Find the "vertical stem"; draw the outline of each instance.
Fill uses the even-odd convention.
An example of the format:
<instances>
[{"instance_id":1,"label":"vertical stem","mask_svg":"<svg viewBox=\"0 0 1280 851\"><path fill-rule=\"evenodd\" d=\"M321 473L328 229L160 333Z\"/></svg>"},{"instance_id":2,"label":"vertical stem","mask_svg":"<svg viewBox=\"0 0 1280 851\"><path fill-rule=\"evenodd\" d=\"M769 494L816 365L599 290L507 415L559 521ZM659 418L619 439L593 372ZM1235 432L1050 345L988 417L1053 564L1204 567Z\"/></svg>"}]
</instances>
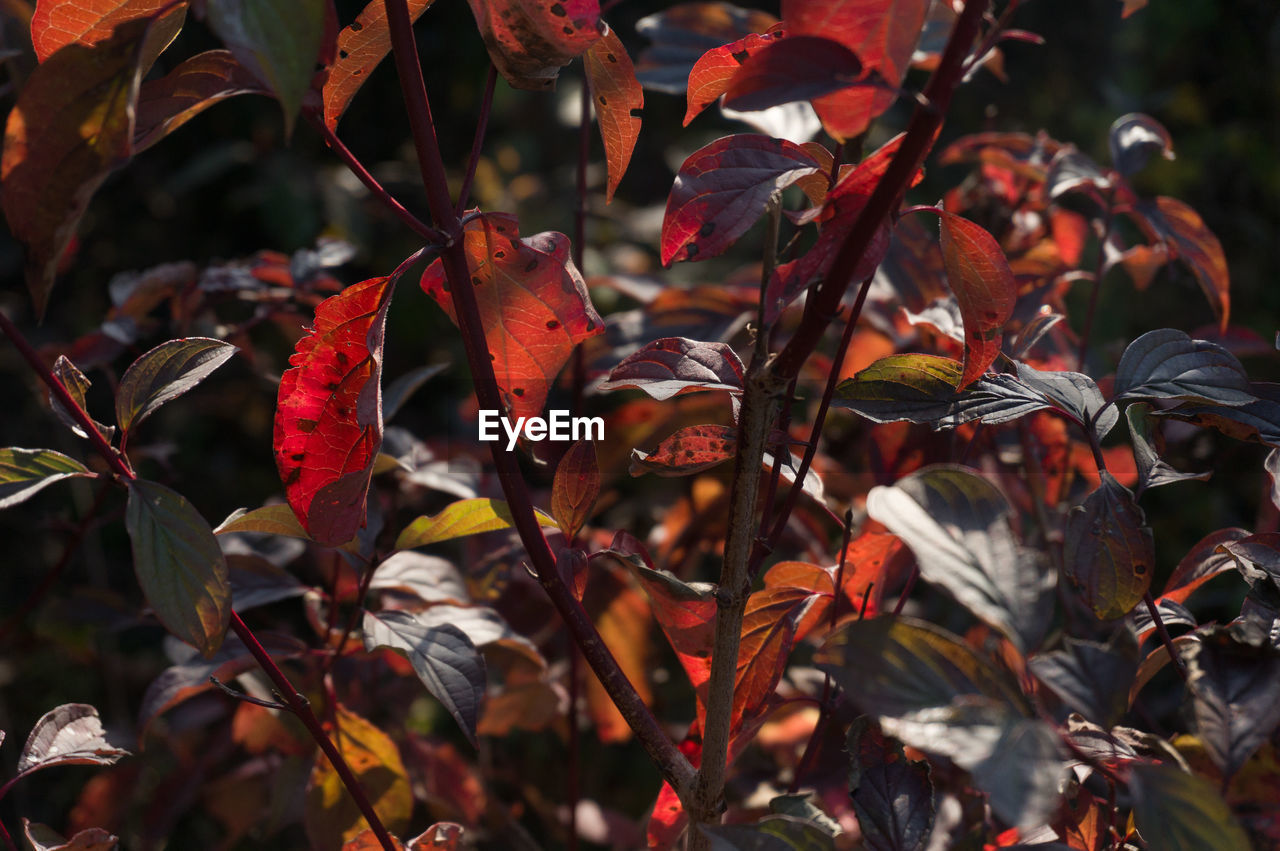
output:
<instances>
[{"instance_id":1,"label":"vertical stem","mask_svg":"<svg viewBox=\"0 0 1280 851\"><path fill-rule=\"evenodd\" d=\"M494 93L498 74L496 67L491 64L489 70L475 130L472 147L467 166L454 210L456 216L461 216L469 202L470 194L487 130L487 125L491 112Z\"/></svg>"},{"instance_id":2,"label":"vertical stem","mask_svg":"<svg viewBox=\"0 0 1280 851\"><path fill-rule=\"evenodd\" d=\"M1144 595L1143 600L1154 623L1159 636L1172 661L1173 665L1184 682L1188 682L1188 674L1177 652L1176 648L1159 612L1158 607L1149 590Z\"/></svg>"}]
</instances>

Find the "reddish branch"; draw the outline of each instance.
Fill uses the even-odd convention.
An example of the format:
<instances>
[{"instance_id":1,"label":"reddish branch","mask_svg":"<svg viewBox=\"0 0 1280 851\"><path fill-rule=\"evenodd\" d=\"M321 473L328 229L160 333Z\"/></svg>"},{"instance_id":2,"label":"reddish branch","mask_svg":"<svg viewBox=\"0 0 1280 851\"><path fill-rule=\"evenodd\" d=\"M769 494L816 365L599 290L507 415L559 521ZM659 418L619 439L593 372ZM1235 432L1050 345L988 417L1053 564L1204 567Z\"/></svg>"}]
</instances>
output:
<instances>
[{"instance_id":1,"label":"reddish branch","mask_svg":"<svg viewBox=\"0 0 1280 851\"><path fill-rule=\"evenodd\" d=\"M694 771L686 758L680 753L634 688L599 635L590 618L556 570L556 558L541 531L517 457L495 442L490 446L499 481L510 508L515 526L538 578L588 663L664 778L684 799L692 785ZM501 410L503 406L490 360L479 308L469 282L470 274L462 242L462 226L449 195L446 175L435 131L406 0L385 0L394 56L432 218L449 239L441 256L447 278L453 283L451 293L480 408Z\"/></svg>"}]
</instances>

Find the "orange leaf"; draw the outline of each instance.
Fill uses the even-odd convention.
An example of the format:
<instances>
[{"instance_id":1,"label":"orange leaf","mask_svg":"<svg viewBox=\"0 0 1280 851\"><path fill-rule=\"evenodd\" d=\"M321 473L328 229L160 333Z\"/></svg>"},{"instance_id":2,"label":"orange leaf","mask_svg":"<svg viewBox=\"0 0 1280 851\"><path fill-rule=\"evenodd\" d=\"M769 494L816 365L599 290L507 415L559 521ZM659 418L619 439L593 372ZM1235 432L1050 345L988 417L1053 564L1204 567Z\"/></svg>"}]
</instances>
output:
<instances>
[{"instance_id":1,"label":"orange leaf","mask_svg":"<svg viewBox=\"0 0 1280 851\"><path fill-rule=\"evenodd\" d=\"M1218 320L1221 332L1225 332L1230 316L1229 271L1221 243L1192 208L1177 199L1162 196L1156 198L1152 206L1144 205L1141 209L1150 224L1165 243L1174 257L1183 261L1192 271Z\"/></svg>"},{"instance_id":2,"label":"orange leaf","mask_svg":"<svg viewBox=\"0 0 1280 851\"><path fill-rule=\"evenodd\" d=\"M60 49L70 44L89 46L107 40L118 26L133 20L150 17L166 7L162 26L155 27L149 36L143 68L149 68L159 54L176 36L184 20L187 2L173 4L171 0L39 0L31 20L32 44L38 60L42 63Z\"/></svg>"},{"instance_id":3,"label":"orange leaf","mask_svg":"<svg viewBox=\"0 0 1280 851\"><path fill-rule=\"evenodd\" d=\"M685 127L700 113L712 104L727 91L734 76L749 57L786 34L777 28L762 34L751 34L728 44L708 50L695 64L689 75L688 84L688 106L683 122Z\"/></svg>"},{"instance_id":4,"label":"orange leaf","mask_svg":"<svg viewBox=\"0 0 1280 851\"><path fill-rule=\"evenodd\" d=\"M463 826L452 822L438 822L419 835L409 841L409 851L457 851L461 846L464 830Z\"/></svg>"},{"instance_id":5,"label":"orange leaf","mask_svg":"<svg viewBox=\"0 0 1280 851\"><path fill-rule=\"evenodd\" d=\"M619 183L626 171L641 128L640 112L644 104L643 91L636 77L634 67L621 41L612 29L607 29L603 37L593 43L583 56L584 68L605 149L608 172L606 203L610 202Z\"/></svg>"},{"instance_id":6,"label":"orange leaf","mask_svg":"<svg viewBox=\"0 0 1280 851\"><path fill-rule=\"evenodd\" d=\"M561 458L554 477L551 504L552 513L567 539L571 541L589 518L600 491L600 474L594 444L589 441L577 441Z\"/></svg>"},{"instance_id":7,"label":"orange leaf","mask_svg":"<svg viewBox=\"0 0 1280 851\"><path fill-rule=\"evenodd\" d=\"M649 683L650 632L652 617L648 601L633 584L624 569L605 561L599 561L591 570L583 603L593 619L604 643L612 651L620 666L646 704L652 703L652 692ZM594 673L588 673L585 680L588 710L602 742L622 742L631 739L632 730Z\"/></svg>"},{"instance_id":8,"label":"orange leaf","mask_svg":"<svg viewBox=\"0 0 1280 851\"><path fill-rule=\"evenodd\" d=\"M939 210L942 221L941 244L948 283L957 300L963 322L965 339L964 370L958 389L963 389L981 376L1000 353L1003 326L1011 317L1017 294L1017 284L1004 254L996 240L982 227L957 215Z\"/></svg>"},{"instance_id":9,"label":"orange leaf","mask_svg":"<svg viewBox=\"0 0 1280 851\"><path fill-rule=\"evenodd\" d=\"M733 458L736 454L736 433L733 427L721 425L698 425L680 429L659 443L653 452L647 455L640 450L633 450L630 471L633 476L638 476L647 471L665 477L674 477L688 475L708 469Z\"/></svg>"},{"instance_id":10,"label":"orange leaf","mask_svg":"<svg viewBox=\"0 0 1280 851\"><path fill-rule=\"evenodd\" d=\"M821 592L793 586L774 586L752 593L748 600L742 626L731 715L731 729L738 730L744 718L757 716L780 681L796 636L797 625L820 598Z\"/></svg>"},{"instance_id":11,"label":"orange leaf","mask_svg":"<svg viewBox=\"0 0 1280 851\"><path fill-rule=\"evenodd\" d=\"M531 90L548 90L554 87L560 68L585 52L601 36L598 0L558 0L548 3L523 0L468 0L493 64L513 88Z\"/></svg>"},{"instance_id":12,"label":"orange leaf","mask_svg":"<svg viewBox=\"0 0 1280 851\"><path fill-rule=\"evenodd\" d=\"M464 245L495 376L511 418L541 414L551 384L577 344L604 331L604 324L592 305L582 277L570 257L568 237L554 231L520 239L516 218L508 213L478 214L465 225ZM424 272L420 286L456 321L456 315L442 261L437 259Z\"/></svg>"},{"instance_id":13,"label":"orange leaf","mask_svg":"<svg viewBox=\"0 0 1280 851\"><path fill-rule=\"evenodd\" d=\"M321 92L325 124L332 130L336 128L348 105L370 74L391 50L391 45L384 0L371 0L352 23L340 32L337 39L338 59L327 71ZM416 21L434 0L408 0L410 19Z\"/></svg>"}]
</instances>

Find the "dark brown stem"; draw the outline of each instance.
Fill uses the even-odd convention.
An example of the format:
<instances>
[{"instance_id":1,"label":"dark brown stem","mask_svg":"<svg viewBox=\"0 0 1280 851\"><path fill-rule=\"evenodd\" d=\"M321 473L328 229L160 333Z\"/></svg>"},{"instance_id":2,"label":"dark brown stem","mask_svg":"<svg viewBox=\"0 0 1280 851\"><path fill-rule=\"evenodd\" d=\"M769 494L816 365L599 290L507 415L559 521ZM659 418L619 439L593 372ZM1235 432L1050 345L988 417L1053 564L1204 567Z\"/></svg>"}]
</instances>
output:
<instances>
[{"instance_id":1,"label":"dark brown stem","mask_svg":"<svg viewBox=\"0 0 1280 851\"><path fill-rule=\"evenodd\" d=\"M913 564L912 569L905 583L902 591L896 603L892 614L896 616L900 615L911 592L919 576L919 565Z\"/></svg>"},{"instance_id":2,"label":"dark brown stem","mask_svg":"<svg viewBox=\"0 0 1280 851\"><path fill-rule=\"evenodd\" d=\"M684 800L692 786L694 771L641 698L598 633L593 622L556 570L556 559L539 526L526 483L515 453L506 451L498 441L490 444L499 482L512 514L513 524L529 556L536 575L593 671L663 776ZM503 410L474 291L469 285L470 274L461 239L461 225L448 196L446 177L422 78L412 26L405 0L385 0L395 60L433 219L451 237L441 255L446 276L451 283L455 310L479 405L482 409Z\"/></svg>"},{"instance_id":3,"label":"dark brown stem","mask_svg":"<svg viewBox=\"0 0 1280 851\"><path fill-rule=\"evenodd\" d=\"M365 603L374 574L379 562L376 557L365 564L358 587L355 604L348 615L341 638L332 654L327 657L322 667L322 675L329 676L350 637L354 632L364 609ZM330 598L331 611L336 611L337 605L336 592ZM335 577L340 576L341 564L335 567ZM335 592L338 583L335 578Z\"/></svg>"},{"instance_id":4,"label":"dark brown stem","mask_svg":"<svg viewBox=\"0 0 1280 851\"><path fill-rule=\"evenodd\" d=\"M442 244L445 240L444 235L416 217L385 189L360 161L328 126L321 116L310 110L303 111L310 124L322 135L328 145L367 189L412 230L431 243Z\"/></svg>"},{"instance_id":5,"label":"dark brown stem","mask_svg":"<svg viewBox=\"0 0 1280 851\"><path fill-rule=\"evenodd\" d=\"M1184 682L1188 682L1188 674L1177 652L1176 648L1159 612L1158 607L1149 590L1144 595L1143 600L1154 623L1157 632L1177 672Z\"/></svg>"},{"instance_id":6,"label":"dark brown stem","mask_svg":"<svg viewBox=\"0 0 1280 851\"><path fill-rule=\"evenodd\" d=\"M454 208L456 215L461 216L469 202L471 190L487 130L498 73L496 67L491 64L489 70L474 135L472 147L463 181L459 190L457 201Z\"/></svg>"}]
</instances>

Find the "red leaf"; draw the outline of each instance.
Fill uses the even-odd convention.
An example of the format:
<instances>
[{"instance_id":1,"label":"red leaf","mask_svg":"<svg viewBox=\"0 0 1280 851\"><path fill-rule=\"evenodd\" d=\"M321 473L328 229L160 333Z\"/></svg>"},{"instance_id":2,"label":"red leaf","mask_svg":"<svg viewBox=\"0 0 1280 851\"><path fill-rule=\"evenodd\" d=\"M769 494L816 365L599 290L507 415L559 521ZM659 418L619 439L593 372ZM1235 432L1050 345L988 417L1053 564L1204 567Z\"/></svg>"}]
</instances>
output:
<instances>
[{"instance_id":1,"label":"red leaf","mask_svg":"<svg viewBox=\"0 0 1280 851\"><path fill-rule=\"evenodd\" d=\"M775 585L753 593L748 600L742 626L731 715L731 730L738 730L744 718L753 717L763 708L780 680L796 637L797 626L821 596L821 591L786 585ZM828 585L828 600L831 593Z\"/></svg>"},{"instance_id":2,"label":"red leaf","mask_svg":"<svg viewBox=\"0 0 1280 851\"><path fill-rule=\"evenodd\" d=\"M817 36L793 35L770 44L750 57L733 76L724 94L724 107L739 111L757 111L792 102L813 99L854 85L862 74L863 66L856 55L839 42Z\"/></svg>"},{"instance_id":3,"label":"red leaf","mask_svg":"<svg viewBox=\"0 0 1280 851\"><path fill-rule=\"evenodd\" d=\"M605 326L590 301L583 279L571 260L568 237L554 231L520 239L516 217L508 214L479 214L465 225L464 244L496 379L511 417L536 416L542 411L550 385L578 343L603 332ZM456 316L442 262L438 258L424 272L420 286L456 321Z\"/></svg>"},{"instance_id":4,"label":"red leaf","mask_svg":"<svg viewBox=\"0 0 1280 851\"><path fill-rule=\"evenodd\" d=\"M644 105L643 91L635 75L635 69L621 41L612 29L606 29L603 37L593 43L583 56L584 68L605 150L608 172L606 203L610 202L619 183L626 171L641 128L640 111Z\"/></svg>"},{"instance_id":5,"label":"red leaf","mask_svg":"<svg viewBox=\"0 0 1280 851\"><path fill-rule=\"evenodd\" d=\"M43 62L60 49L70 44L90 46L108 39L119 25L134 20L151 17L167 6L162 26L154 27L148 38L143 67L148 69L159 54L175 37L184 20L187 2L173 4L171 0L38 0L31 21L32 44L38 60Z\"/></svg>"},{"instance_id":6,"label":"red leaf","mask_svg":"<svg viewBox=\"0 0 1280 851\"><path fill-rule=\"evenodd\" d=\"M327 71L321 92L325 124L334 130L350 102L371 73L391 50L391 45L384 0L371 0L353 23L342 30L337 37L337 60ZM408 0L410 19L416 21L434 0Z\"/></svg>"},{"instance_id":7,"label":"red leaf","mask_svg":"<svg viewBox=\"0 0 1280 851\"><path fill-rule=\"evenodd\" d=\"M652 618L649 602L631 580L626 571L616 564L604 563L591 570L583 600L584 607L591 616L603 641L613 653L619 665L646 704L652 704L652 692L649 682ZM596 727L598 737L604 742L623 742L632 738L631 728L594 673L588 673L584 681L588 712Z\"/></svg>"},{"instance_id":8,"label":"red leaf","mask_svg":"<svg viewBox=\"0 0 1280 851\"><path fill-rule=\"evenodd\" d=\"M204 110L229 97L244 94L271 94L226 50L211 50L193 56L162 77L144 82L139 90L134 137L135 154L149 148Z\"/></svg>"},{"instance_id":9,"label":"red leaf","mask_svg":"<svg viewBox=\"0 0 1280 851\"><path fill-rule=\"evenodd\" d=\"M937 211L941 217L941 244L948 283L957 300L963 322L965 335L964 370L959 388L963 389L982 375L1000 352L1003 326L1011 317L1017 294L1017 285L1004 254L996 240L982 227L962 217L943 211Z\"/></svg>"},{"instance_id":10,"label":"red leaf","mask_svg":"<svg viewBox=\"0 0 1280 851\"><path fill-rule=\"evenodd\" d=\"M1180 201L1167 197L1157 197L1152 205L1142 205L1140 209L1149 224L1168 247L1174 258L1182 260L1192 271L1218 320L1220 330L1225 332L1230 316L1229 271L1221 243L1192 208Z\"/></svg>"},{"instance_id":11,"label":"red leaf","mask_svg":"<svg viewBox=\"0 0 1280 851\"><path fill-rule=\"evenodd\" d=\"M887 169L903 138L900 133L864 160L829 192L823 206L817 209L817 219L822 224L818 241L800 258L778 266L771 277L766 292L766 322L771 323L776 320L784 308L816 279L825 276L876 185ZM888 251L891 228L888 223L882 225L873 238L855 272L855 280L860 280L872 274Z\"/></svg>"},{"instance_id":12,"label":"red leaf","mask_svg":"<svg viewBox=\"0 0 1280 851\"><path fill-rule=\"evenodd\" d=\"M716 600L708 586L686 584L667 571L658 571L641 564L646 558L619 550L619 538L615 537L613 548L604 552L627 563L639 580L649 599L652 613L689 678L699 702L704 700L706 683L709 676L717 608Z\"/></svg>"},{"instance_id":13,"label":"red leaf","mask_svg":"<svg viewBox=\"0 0 1280 851\"><path fill-rule=\"evenodd\" d=\"M753 134L740 134L719 139L691 155L681 166L667 203L662 229L661 252L663 266L678 260L700 260L718 255L749 229L765 210L771 196L803 176L816 172L820 165L799 146L789 141Z\"/></svg>"},{"instance_id":14,"label":"red leaf","mask_svg":"<svg viewBox=\"0 0 1280 851\"><path fill-rule=\"evenodd\" d=\"M636 23L636 31L651 40L652 45L644 49L637 58L637 72L646 88L683 96L687 90L691 70L705 52L755 33L762 33L778 23L777 17L763 11L743 9L723 2L685 2L646 17Z\"/></svg>"},{"instance_id":15,"label":"red leaf","mask_svg":"<svg viewBox=\"0 0 1280 851\"><path fill-rule=\"evenodd\" d=\"M865 70L873 69L893 88L901 83L922 28L929 0L783 0L781 12L789 36L814 35L838 41L858 56ZM869 88L850 88L817 98L813 104L827 132L840 142L863 133L870 121L885 111L897 96L891 91Z\"/></svg>"},{"instance_id":16,"label":"red leaf","mask_svg":"<svg viewBox=\"0 0 1280 851\"><path fill-rule=\"evenodd\" d=\"M560 68L584 53L601 35L598 0L559 0L547 3L542 0L468 0L493 64L512 87L530 90L547 90L553 88Z\"/></svg>"},{"instance_id":17,"label":"red leaf","mask_svg":"<svg viewBox=\"0 0 1280 851\"><path fill-rule=\"evenodd\" d=\"M374 459L382 443L381 358L386 311L396 280L416 254L389 277L371 279L349 287L318 305L312 331L298 341L280 385L274 431L275 458L290 506L309 535L318 542L337 546L351 539L365 523L366 501Z\"/></svg>"},{"instance_id":18,"label":"red leaf","mask_svg":"<svg viewBox=\"0 0 1280 851\"><path fill-rule=\"evenodd\" d=\"M630 387L640 388L655 399L665 400L677 395L704 390L743 391L744 366L731 347L724 343L696 341L680 337L670 337L653 341L627 357L614 368L599 389L607 391Z\"/></svg>"},{"instance_id":19,"label":"red leaf","mask_svg":"<svg viewBox=\"0 0 1280 851\"><path fill-rule=\"evenodd\" d=\"M27 247L26 280L38 313L42 315L56 275L59 262L93 194L112 170L125 164L133 153L134 111L142 70L142 47L151 22L140 20L122 24L110 38L91 47L69 43L31 73L8 117L0 173L1 201L11 232Z\"/></svg>"},{"instance_id":20,"label":"red leaf","mask_svg":"<svg viewBox=\"0 0 1280 851\"><path fill-rule=\"evenodd\" d=\"M662 441L651 455L636 449L632 450L630 473L635 477L646 472L652 472L660 476L671 477L688 475L708 469L736 456L736 431L733 427L720 425L698 425L680 429Z\"/></svg>"},{"instance_id":21,"label":"red leaf","mask_svg":"<svg viewBox=\"0 0 1280 851\"><path fill-rule=\"evenodd\" d=\"M726 92L733 78L748 58L784 36L784 32L775 28L767 33L753 33L728 44L708 50L694 65L689 75L687 88L688 106L683 122L685 127L701 112L711 105Z\"/></svg>"},{"instance_id":22,"label":"red leaf","mask_svg":"<svg viewBox=\"0 0 1280 851\"><path fill-rule=\"evenodd\" d=\"M572 541L589 517L600 492L600 474L594 444L589 441L578 441L572 445L560 460L555 473L551 501L552 514L568 540Z\"/></svg>"}]
</instances>

